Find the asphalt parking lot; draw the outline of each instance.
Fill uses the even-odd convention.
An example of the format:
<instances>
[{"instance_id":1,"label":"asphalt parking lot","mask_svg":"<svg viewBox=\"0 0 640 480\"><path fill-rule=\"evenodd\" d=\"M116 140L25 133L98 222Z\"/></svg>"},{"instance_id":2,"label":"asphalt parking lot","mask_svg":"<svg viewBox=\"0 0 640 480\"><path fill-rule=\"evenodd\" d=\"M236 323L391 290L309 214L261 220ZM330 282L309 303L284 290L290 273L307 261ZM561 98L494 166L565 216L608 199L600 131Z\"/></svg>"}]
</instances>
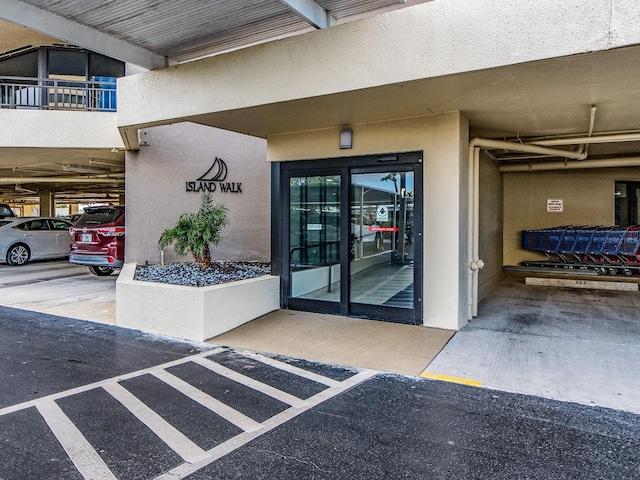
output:
<instances>
[{"instance_id":1,"label":"asphalt parking lot","mask_svg":"<svg viewBox=\"0 0 640 480\"><path fill-rule=\"evenodd\" d=\"M640 416L626 412L419 378L364 370L202 344L183 342L107 325L0 307L0 379L0 479L197 479L225 478L287 479L314 478L374 479L599 478L636 479L640 468Z\"/></svg>"},{"instance_id":2,"label":"asphalt parking lot","mask_svg":"<svg viewBox=\"0 0 640 480\"><path fill-rule=\"evenodd\" d=\"M638 478L640 464L640 408L637 403L640 325L637 293L577 292L566 289L524 288L518 280L507 280L481 305L479 317L457 333L426 370L481 381L482 388L323 363L208 344L191 343L114 327L115 276L95 277L83 268L60 262L35 262L23 267L0 266L1 304L17 308L0 307L0 379L0 480L43 478L175 479L244 478L550 478Z\"/></svg>"}]
</instances>

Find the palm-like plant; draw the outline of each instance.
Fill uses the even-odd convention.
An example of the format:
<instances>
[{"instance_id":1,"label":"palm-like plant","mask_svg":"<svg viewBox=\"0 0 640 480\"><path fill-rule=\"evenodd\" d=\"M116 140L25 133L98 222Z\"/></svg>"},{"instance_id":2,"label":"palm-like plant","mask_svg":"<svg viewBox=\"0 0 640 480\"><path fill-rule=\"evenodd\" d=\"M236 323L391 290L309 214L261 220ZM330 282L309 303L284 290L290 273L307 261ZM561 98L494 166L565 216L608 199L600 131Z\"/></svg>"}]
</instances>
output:
<instances>
[{"instance_id":1,"label":"palm-like plant","mask_svg":"<svg viewBox=\"0 0 640 480\"><path fill-rule=\"evenodd\" d=\"M201 207L197 212L187 213L181 215L176 226L165 230L160 237L158 244L161 249L172 244L176 254L182 256L190 253L199 267L205 269L212 266L209 244L219 245L221 241L221 231L228 223L227 216L228 208L222 204L214 204L209 193L203 193L201 199Z\"/></svg>"}]
</instances>

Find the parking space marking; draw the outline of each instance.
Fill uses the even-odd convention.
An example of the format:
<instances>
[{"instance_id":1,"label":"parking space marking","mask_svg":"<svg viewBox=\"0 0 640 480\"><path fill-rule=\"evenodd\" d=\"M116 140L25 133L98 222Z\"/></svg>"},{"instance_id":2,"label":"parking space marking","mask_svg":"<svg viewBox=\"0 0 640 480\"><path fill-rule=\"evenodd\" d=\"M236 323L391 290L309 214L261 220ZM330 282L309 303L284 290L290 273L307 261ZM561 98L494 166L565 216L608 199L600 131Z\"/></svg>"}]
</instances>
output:
<instances>
[{"instance_id":1,"label":"parking space marking","mask_svg":"<svg viewBox=\"0 0 640 480\"><path fill-rule=\"evenodd\" d=\"M261 424L193 386L187 382L164 370L150 372L155 377L207 408L244 431L253 431L262 428Z\"/></svg>"},{"instance_id":2,"label":"parking space marking","mask_svg":"<svg viewBox=\"0 0 640 480\"><path fill-rule=\"evenodd\" d=\"M112 480L117 478L94 448L55 401L94 389L101 388L118 401L146 426L172 450L182 457L185 462L159 476L158 480L173 480L182 479L258 437L331 398L371 378L377 372L366 370L359 370L350 377L342 381L337 381L262 355L245 352L239 353L278 369L324 384L327 388L305 400L299 398L229 369L206 357L232 349L220 347L159 365L93 383L0 409L1 416L32 407L37 409L79 472L85 479ZM204 450L118 382L139 377L146 374L153 376L237 426L244 431L208 450ZM194 363L205 367L238 383L289 404L289 408L259 423L167 371L168 368L187 363Z\"/></svg>"},{"instance_id":3,"label":"parking space marking","mask_svg":"<svg viewBox=\"0 0 640 480\"><path fill-rule=\"evenodd\" d=\"M260 354L255 352L241 350L237 350L238 352L247 357L252 358L270 366L272 366L278 369L313 381L331 387L338 386L340 382L289 364Z\"/></svg>"},{"instance_id":4,"label":"parking space marking","mask_svg":"<svg viewBox=\"0 0 640 480\"><path fill-rule=\"evenodd\" d=\"M166 444L186 461L190 462L194 462L202 458L205 451L198 446L130 392L119 384L114 382L103 386L102 388L123 405L143 423Z\"/></svg>"},{"instance_id":5,"label":"parking space marking","mask_svg":"<svg viewBox=\"0 0 640 480\"><path fill-rule=\"evenodd\" d=\"M67 390L17 404L0 409L0 416L19 411L28 408L36 406L43 401L59 399L98 388L111 383L131 379L147 374L153 374L154 371L159 371L191 361L195 358L214 354L226 350L225 348L214 348L216 349L207 350L191 356L184 357L162 364L99 381L77 387Z\"/></svg>"},{"instance_id":6,"label":"parking space marking","mask_svg":"<svg viewBox=\"0 0 640 480\"><path fill-rule=\"evenodd\" d=\"M264 434L316 406L365 381L375 375L375 371L363 371L341 382L339 386L335 386L325 390L309 398L300 406L290 408L274 416L262 423L263 429L256 431L242 433L219 445L206 452L206 458L194 463L185 463L155 478L155 480L178 480L183 479Z\"/></svg>"},{"instance_id":7,"label":"parking space marking","mask_svg":"<svg viewBox=\"0 0 640 480\"><path fill-rule=\"evenodd\" d=\"M73 423L62 410L54 401L49 399L38 403L36 408L47 424L79 472L85 479L106 480L118 480L111 471L100 456Z\"/></svg>"},{"instance_id":8,"label":"parking space marking","mask_svg":"<svg viewBox=\"0 0 640 480\"><path fill-rule=\"evenodd\" d=\"M198 364L216 373L267 395L291 406L300 406L304 405L304 400L270 386L259 381L234 371L219 364L207 358L199 357L193 359L193 362Z\"/></svg>"}]
</instances>

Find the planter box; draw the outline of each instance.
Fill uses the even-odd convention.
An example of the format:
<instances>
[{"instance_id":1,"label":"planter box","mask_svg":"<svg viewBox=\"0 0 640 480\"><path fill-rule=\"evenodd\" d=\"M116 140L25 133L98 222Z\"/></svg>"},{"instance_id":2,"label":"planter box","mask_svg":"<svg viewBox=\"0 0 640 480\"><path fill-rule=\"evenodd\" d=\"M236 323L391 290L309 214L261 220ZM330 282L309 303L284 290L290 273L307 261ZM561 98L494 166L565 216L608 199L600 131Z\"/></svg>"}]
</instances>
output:
<instances>
[{"instance_id":1,"label":"planter box","mask_svg":"<svg viewBox=\"0 0 640 480\"><path fill-rule=\"evenodd\" d=\"M263 315L279 308L279 277L268 275L246 280L205 287L191 287L133 280L136 264L125 264L116 283L116 325L195 341L203 341L226 332Z\"/></svg>"}]
</instances>

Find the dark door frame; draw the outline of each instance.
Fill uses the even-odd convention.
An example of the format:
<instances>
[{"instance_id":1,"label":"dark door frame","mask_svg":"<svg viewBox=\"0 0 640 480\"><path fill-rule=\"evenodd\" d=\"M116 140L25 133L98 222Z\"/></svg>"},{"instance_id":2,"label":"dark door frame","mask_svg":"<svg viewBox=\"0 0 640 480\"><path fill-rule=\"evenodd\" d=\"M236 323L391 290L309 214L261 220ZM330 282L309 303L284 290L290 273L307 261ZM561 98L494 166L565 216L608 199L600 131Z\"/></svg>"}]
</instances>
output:
<instances>
[{"instance_id":1,"label":"dark door frame","mask_svg":"<svg viewBox=\"0 0 640 480\"><path fill-rule=\"evenodd\" d=\"M422 324L423 246L423 216L422 212L423 198L422 163L423 151L335 158L317 160L307 160L272 163L271 219L272 217L271 242L272 274L280 276L280 303L282 308L308 311L415 324ZM341 202L350 208L351 200L350 174L368 171L397 170L414 172L415 191L414 206L419 214L414 216L413 230L415 255L414 260L414 309L407 309L386 306L380 307L350 303L348 297L350 262L343 259L350 259L350 222L345 220L341 221L340 245L341 271L341 302L327 302L288 297L290 283L289 258L290 241L289 236L289 179L293 176L341 175Z\"/></svg>"}]
</instances>

